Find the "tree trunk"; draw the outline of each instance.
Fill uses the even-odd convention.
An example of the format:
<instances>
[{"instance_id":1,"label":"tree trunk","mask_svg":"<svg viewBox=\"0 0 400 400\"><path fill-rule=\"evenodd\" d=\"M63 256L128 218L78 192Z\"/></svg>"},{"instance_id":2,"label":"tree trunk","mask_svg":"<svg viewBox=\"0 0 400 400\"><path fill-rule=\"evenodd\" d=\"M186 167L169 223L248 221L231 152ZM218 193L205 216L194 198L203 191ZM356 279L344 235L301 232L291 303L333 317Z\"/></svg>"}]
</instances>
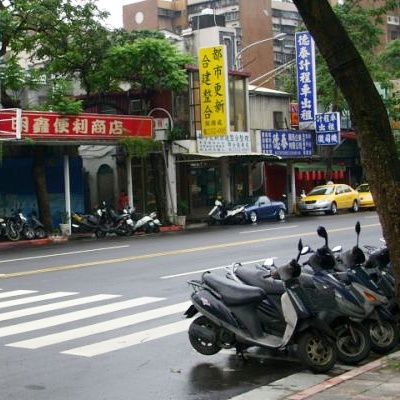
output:
<instances>
[{"instance_id":1,"label":"tree trunk","mask_svg":"<svg viewBox=\"0 0 400 400\"><path fill-rule=\"evenodd\" d=\"M34 147L33 156L33 168L32 170L36 193L39 211L39 217L45 228L49 232L51 232L53 228L52 225L50 207L47 190L46 179L44 164L45 154L45 150L43 146L38 145Z\"/></svg>"},{"instance_id":2,"label":"tree trunk","mask_svg":"<svg viewBox=\"0 0 400 400\"><path fill-rule=\"evenodd\" d=\"M396 283L397 300L400 300L400 244L398 240L400 232L400 164L396 150L395 142L386 110L383 102L362 59L332 9L327 0L293 0L296 6L322 55L328 64L329 70L346 99L350 107L352 121L356 129L362 164L367 176L373 195L385 239L387 243L394 268Z\"/></svg>"}]
</instances>

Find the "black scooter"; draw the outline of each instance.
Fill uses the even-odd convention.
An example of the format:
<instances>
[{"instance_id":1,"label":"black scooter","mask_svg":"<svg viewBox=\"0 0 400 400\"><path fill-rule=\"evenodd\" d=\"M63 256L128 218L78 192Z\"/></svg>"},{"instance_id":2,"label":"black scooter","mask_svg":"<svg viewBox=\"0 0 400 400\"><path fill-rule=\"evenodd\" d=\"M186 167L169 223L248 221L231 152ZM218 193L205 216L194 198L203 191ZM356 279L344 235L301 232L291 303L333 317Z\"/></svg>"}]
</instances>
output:
<instances>
[{"instance_id":1,"label":"black scooter","mask_svg":"<svg viewBox=\"0 0 400 400\"><path fill-rule=\"evenodd\" d=\"M285 288L280 300L282 311L282 317L278 322L271 319L267 312L269 296L263 289L238 283L216 273L207 272L203 274L201 281L194 280L187 282L192 286L193 290L191 297L192 304L185 313L186 317L190 318L199 312L203 315L195 319L189 327L189 339L194 349L205 355L212 355L217 353L223 348L235 348L240 354L245 347L256 346L268 349L285 349L292 345L296 345L299 359L312 371L318 373L325 373L333 367L336 361L335 334L327 324L318 318L313 310L312 301L299 284L299 279L301 268L298 262L303 246L300 239L298 247L299 251L297 258L285 265L277 268Z\"/></svg>"}]
</instances>

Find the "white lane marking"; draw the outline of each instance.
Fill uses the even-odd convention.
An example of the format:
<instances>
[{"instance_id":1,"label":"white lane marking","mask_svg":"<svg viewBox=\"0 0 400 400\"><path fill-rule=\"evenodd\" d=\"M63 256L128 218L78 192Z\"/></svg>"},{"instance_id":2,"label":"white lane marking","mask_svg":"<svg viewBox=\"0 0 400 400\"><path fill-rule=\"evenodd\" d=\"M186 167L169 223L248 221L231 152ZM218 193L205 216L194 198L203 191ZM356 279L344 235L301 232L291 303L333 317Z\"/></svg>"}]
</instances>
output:
<instances>
[{"instance_id":1,"label":"white lane marking","mask_svg":"<svg viewBox=\"0 0 400 400\"><path fill-rule=\"evenodd\" d=\"M55 292L51 293L42 295L26 297L19 299L4 301L0 303L0 309L3 308L11 307L16 305L29 304L36 302L64 297L69 296L75 295L78 293L76 292Z\"/></svg>"},{"instance_id":2,"label":"white lane marking","mask_svg":"<svg viewBox=\"0 0 400 400\"><path fill-rule=\"evenodd\" d=\"M49 254L47 255L35 256L20 258L1 260L0 259L0 263L4 263L18 261L22 261L38 259L45 258L55 257L69 255L73 255L87 253L101 251L105 251L117 249L126 248L130 246L131 245L122 245L120 246L115 246L100 248L90 249L86 250L76 251L60 253Z\"/></svg>"},{"instance_id":3,"label":"white lane marking","mask_svg":"<svg viewBox=\"0 0 400 400\"><path fill-rule=\"evenodd\" d=\"M91 357L122 349L158 339L171 335L182 332L187 330L192 321L191 319L185 319L185 320L142 331L127 335L103 341L93 344L79 347L61 352L62 354L66 354L87 357Z\"/></svg>"},{"instance_id":4,"label":"white lane marking","mask_svg":"<svg viewBox=\"0 0 400 400\"><path fill-rule=\"evenodd\" d=\"M110 331L140 323L181 312L182 314L191 303L192 302L188 301L169 306L161 307L160 308L110 320L73 329L57 333L26 340L16 342L8 344L6 346L30 349L36 349L76 339Z\"/></svg>"},{"instance_id":5,"label":"white lane marking","mask_svg":"<svg viewBox=\"0 0 400 400\"><path fill-rule=\"evenodd\" d=\"M285 226L273 228L269 228L252 230L242 231L238 233L242 234L256 233L260 232L271 231L277 230L288 229L298 228L300 226L296 225L293 225L289 226Z\"/></svg>"},{"instance_id":6,"label":"white lane marking","mask_svg":"<svg viewBox=\"0 0 400 400\"><path fill-rule=\"evenodd\" d=\"M26 294L38 293L34 290L16 290L14 291L4 292L0 293L0 299L2 299L10 297L20 296Z\"/></svg>"},{"instance_id":7,"label":"white lane marking","mask_svg":"<svg viewBox=\"0 0 400 400\"><path fill-rule=\"evenodd\" d=\"M0 337L10 336L21 333L29 332L40 329L51 327L92 317L106 314L146 304L163 300L162 298L142 297L141 298L133 299L125 301L113 303L107 305L94 307L82 310L59 315L9 326L0 328Z\"/></svg>"},{"instance_id":8,"label":"white lane marking","mask_svg":"<svg viewBox=\"0 0 400 400\"><path fill-rule=\"evenodd\" d=\"M2 313L0 315L0 321L4 321L16 318L28 316L50 311L57 310L64 308L85 304L106 300L118 297L121 297L118 295L111 295L102 294L98 295L90 296L76 299L53 303L45 305L39 306L23 309Z\"/></svg>"},{"instance_id":9,"label":"white lane marking","mask_svg":"<svg viewBox=\"0 0 400 400\"><path fill-rule=\"evenodd\" d=\"M226 268L232 265L234 263L231 263L231 264L223 266L213 267L207 268L200 270L198 270L171 275L161 276L160 279L170 279L178 277L190 275L203 273L203 272L216 270ZM249 264L260 262L265 260L267 258L263 258L261 259L245 261L240 261L240 264L244 265Z\"/></svg>"}]
</instances>

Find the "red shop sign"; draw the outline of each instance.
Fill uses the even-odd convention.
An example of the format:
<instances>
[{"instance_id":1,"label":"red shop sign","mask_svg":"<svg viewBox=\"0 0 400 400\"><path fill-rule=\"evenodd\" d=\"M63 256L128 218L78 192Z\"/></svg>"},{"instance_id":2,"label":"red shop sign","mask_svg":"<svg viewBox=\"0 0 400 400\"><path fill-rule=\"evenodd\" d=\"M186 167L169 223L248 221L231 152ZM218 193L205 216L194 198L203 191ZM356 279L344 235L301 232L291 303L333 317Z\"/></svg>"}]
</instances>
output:
<instances>
[{"instance_id":1,"label":"red shop sign","mask_svg":"<svg viewBox=\"0 0 400 400\"><path fill-rule=\"evenodd\" d=\"M122 137L128 137L153 138L153 117L100 114L83 113L76 115L63 115L58 113L48 112L22 111L21 128L21 137L26 138L50 140L52 139L65 140L117 140ZM17 124L16 113L11 111L0 112L0 137L15 137Z\"/></svg>"}]
</instances>

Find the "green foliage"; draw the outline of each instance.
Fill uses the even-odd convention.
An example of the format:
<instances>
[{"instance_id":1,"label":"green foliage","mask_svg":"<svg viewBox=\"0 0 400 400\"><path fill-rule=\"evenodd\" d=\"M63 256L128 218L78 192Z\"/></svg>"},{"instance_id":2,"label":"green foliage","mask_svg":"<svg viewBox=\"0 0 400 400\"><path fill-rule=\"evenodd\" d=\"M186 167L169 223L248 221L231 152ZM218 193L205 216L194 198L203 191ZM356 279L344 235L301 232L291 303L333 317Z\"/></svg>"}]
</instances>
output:
<instances>
[{"instance_id":1,"label":"green foliage","mask_svg":"<svg viewBox=\"0 0 400 400\"><path fill-rule=\"evenodd\" d=\"M177 211L178 215L187 215L189 211L189 206L187 201L185 200L180 199L177 203Z\"/></svg>"},{"instance_id":2,"label":"green foliage","mask_svg":"<svg viewBox=\"0 0 400 400\"><path fill-rule=\"evenodd\" d=\"M119 46L112 47L106 55L105 62L107 73L116 80L130 83L132 87L144 91L151 89L157 90L168 89L176 91L180 91L187 87L188 82L187 75L183 65L194 61L193 57L187 54L180 53L173 44L166 39L161 39L149 37L145 38L140 38L131 43Z\"/></svg>"},{"instance_id":3,"label":"green foliage","mask_svg":"<svg viewBox=\"0 0 400 400\"><path fill-rule=\"evenodd\" d=\"M357 0L345 0L342 4L334 7L334 11L338 16L368 68L374 81L379 82L383 88L390 88L390 79L399 75L400 53L398 43L391 43L380 56L374 50L378 46L382 33L380 26L382 15L384 13L393 6L390 1L386 1L379 10L376 7L372 8L363 8ZM317 51L317 83L318 99L319 103L325 111L330 110L343 111L348 109L347 103L343 96L339 90L330 73L325 62ZM392 100L386 100L388 106L391 105Z\"/></svg>"},{"instance_id":4,"label":"green foliage","mask_svg":"<svg viewBox=\"0 0 400 400\"><path fill-rule=\"evenodd\" d=\"M76 115L82 112L82 101L78 100L68 97L67 93L70 92L71 83L67 81L63 80L54 81L51 89L48 95L47 101L42 108L45 110L54 111L61 113L61 114Z\"/></svg>"},{"instance_id":5,"label":"green foliage","mask_svg":"<svg viewBox=\"0 0 400 400\"><path fill-rule=\"evenodd\" d=\"M145 139L134 137L124 137L118 141L118 145L122 146L128 156L137 156L142 158L146 158L150 153L161 150L161 143L157 141L150 139Z\"/></svg>"}]
</instances>

